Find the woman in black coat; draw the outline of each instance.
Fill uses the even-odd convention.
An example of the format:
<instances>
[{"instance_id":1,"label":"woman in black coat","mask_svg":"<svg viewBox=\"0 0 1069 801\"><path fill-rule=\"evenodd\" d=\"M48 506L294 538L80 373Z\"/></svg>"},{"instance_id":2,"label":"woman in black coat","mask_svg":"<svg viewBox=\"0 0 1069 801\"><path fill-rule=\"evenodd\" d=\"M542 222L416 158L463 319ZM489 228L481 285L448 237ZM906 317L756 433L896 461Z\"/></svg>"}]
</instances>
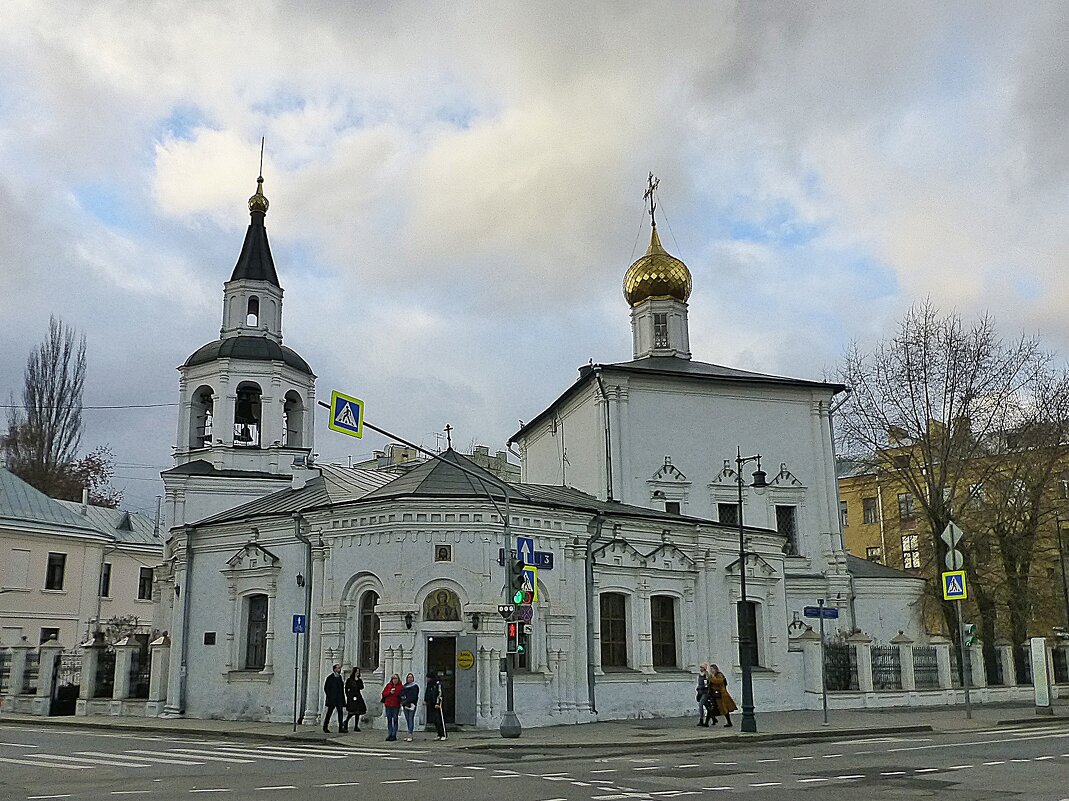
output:
<instances>
[{"instance_id":1,"label":"woman in black coat","mask_svg":"<svg viewBox=\"0 0 1069 801\"><path fill-rule=\"evenodd\" d=\"M347 728L349 720L355 717L356 721L354 730L359 732L360 716L366 714L367 708L362 696L364 685L359 668L353 668L345 683L346 707L347 716L343 725Z\"/></svg>"}]
</instances>

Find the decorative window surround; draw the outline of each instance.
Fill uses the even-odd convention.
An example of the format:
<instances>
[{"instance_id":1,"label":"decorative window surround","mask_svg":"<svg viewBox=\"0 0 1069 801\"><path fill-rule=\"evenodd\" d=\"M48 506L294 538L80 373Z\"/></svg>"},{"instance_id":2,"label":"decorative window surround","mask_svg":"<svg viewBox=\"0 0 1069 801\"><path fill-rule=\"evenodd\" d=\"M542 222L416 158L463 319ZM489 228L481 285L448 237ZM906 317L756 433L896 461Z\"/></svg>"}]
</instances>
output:
<instances>
[{"instance_id":1,"label":"decorative window surround","mask_svg":"<svg viewBox=\"0 0 1069 801\"><path fill-rule=\"evenodd\" d=\"M683 473L672 464L671 457L666 454L663 465L646 481L649 490L651 503L661 503L661 509L666 502L679 502L680 513L685 514L688 503L691 483Z\"/></svg>"},{"instance_id":2,"label":"decorative window surround","mask_svg":"<svg viewBox=\"0 0 1069 801\"><path fill-rule=\"evenodd\" d=\"M227 561L227 567L221 571L226 581L230 612L224 637L227 650L227 660L225 666L226 681L270 681L273 671L273 645L276 608L277 583L281 570L279 558L255 542L257 534L254 528L253 538ZM263 669L258 671L243 670L247 629L246 598L257 594L265 594L268 598L265 663Z\"/></svg>"}]
</instances>

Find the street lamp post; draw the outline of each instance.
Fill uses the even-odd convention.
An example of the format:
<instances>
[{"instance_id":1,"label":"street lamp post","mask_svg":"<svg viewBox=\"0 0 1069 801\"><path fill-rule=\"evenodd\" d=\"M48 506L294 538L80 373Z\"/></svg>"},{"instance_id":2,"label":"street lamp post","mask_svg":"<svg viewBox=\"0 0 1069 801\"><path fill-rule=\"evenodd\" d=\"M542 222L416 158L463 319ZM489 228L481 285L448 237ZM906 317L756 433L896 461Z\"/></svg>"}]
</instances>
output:
<instances>
[{"instance_id":1,"label":"street lamp post","mask_svg":"<svg viewBox=\"0 0 1069 801\"><path fill-rule=\"evenodd\" d=\"M736 472L738 496L739 562L741 595L737 608L737 622L739 630L740 663L742 670L742 731L748 733L757 732L754 704L751 657L751 609L747 599L746 578L746 556L743 513L743 488L742 467L749 462L757 462L751 486L760 492L768 486L765 473L760 469L760 454L749 457L742 457L739 446L736 459L737 468Z\"/></svg>"}]
</instances>

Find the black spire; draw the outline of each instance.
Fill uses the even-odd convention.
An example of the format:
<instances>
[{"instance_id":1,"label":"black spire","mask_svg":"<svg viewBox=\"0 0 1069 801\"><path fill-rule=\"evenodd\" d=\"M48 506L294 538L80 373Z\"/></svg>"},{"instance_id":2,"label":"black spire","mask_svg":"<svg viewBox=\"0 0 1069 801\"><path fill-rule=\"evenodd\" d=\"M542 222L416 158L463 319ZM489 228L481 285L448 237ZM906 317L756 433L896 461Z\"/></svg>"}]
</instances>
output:
<instances>
[{"instance_id":1,"label":"black spire","mask_svg":"<svg viewBox=\"0 0 1069 801\"><path fill-rule=\"evenodd\" d=\"M249 200L250 215L251 219L241 251L230 280L234 281L242 279L264 281L280 287L276 271L273 262L264 222L269 203L262 190L263 180L262 174L257 180L257 191Z\"/></svg>"}]
</instances>

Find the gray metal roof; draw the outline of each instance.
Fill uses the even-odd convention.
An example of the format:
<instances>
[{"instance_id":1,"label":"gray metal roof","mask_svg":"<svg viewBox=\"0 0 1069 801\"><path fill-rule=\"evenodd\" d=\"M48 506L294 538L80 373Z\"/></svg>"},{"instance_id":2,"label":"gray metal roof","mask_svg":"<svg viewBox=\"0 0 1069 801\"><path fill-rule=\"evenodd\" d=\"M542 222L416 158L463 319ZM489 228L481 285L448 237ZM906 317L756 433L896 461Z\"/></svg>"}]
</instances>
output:
<instances>
[{"instance_id":1,"label":"gray metal roof","mask_svg":"<svg viewBox=\"0 0 1069 801\"><path fill-rule=\"evenodd\" d=\"M155 527L153 522L143 515L125 510L89 505L86 509L86 514L82 516L82 505L77 501L55 501L75 514L83 521L115 541L122 544L155 546L162 549L163 543L162 538L155 536Z\"/></svg>"},{"instance_id":2,"label":"gray metal roof","mask_svg":"<svg viewBox=\"0 0 1069 801\"><path fill-rule=\"evenodd\" d=\"M313 371L304 359L291 349L265 337L240 335L226 338L205 344L188 357L184 365L188 367L226 358L251 361L271 361L282 362L310 376L314 376Z\"/></svg>"},{"instance_id":3,"label":"gray metal roof","mask_svg":"<svg viewBox=\"0 0 1069 801\"><path fill-rule=\"evenodd\" d=\"M64 503L53 499L36 489L6 469L0 467L0 523L7 522L27 525L38 528L45 528L54 533L61 534L65 533L101 537L102 533L84 518L68 510Z\"/></svg>"},{"instance_id":4,"label":"gray metal roof","mask_svg":"<svg viewBox=\"0 0 1069 801\"><path fill-rule=\"evenodd\" d=\"M923 577L903 571L847 553L847 569L856 578L895 579L911 579L923 581Z\"/></svg>"}]
</instances>

